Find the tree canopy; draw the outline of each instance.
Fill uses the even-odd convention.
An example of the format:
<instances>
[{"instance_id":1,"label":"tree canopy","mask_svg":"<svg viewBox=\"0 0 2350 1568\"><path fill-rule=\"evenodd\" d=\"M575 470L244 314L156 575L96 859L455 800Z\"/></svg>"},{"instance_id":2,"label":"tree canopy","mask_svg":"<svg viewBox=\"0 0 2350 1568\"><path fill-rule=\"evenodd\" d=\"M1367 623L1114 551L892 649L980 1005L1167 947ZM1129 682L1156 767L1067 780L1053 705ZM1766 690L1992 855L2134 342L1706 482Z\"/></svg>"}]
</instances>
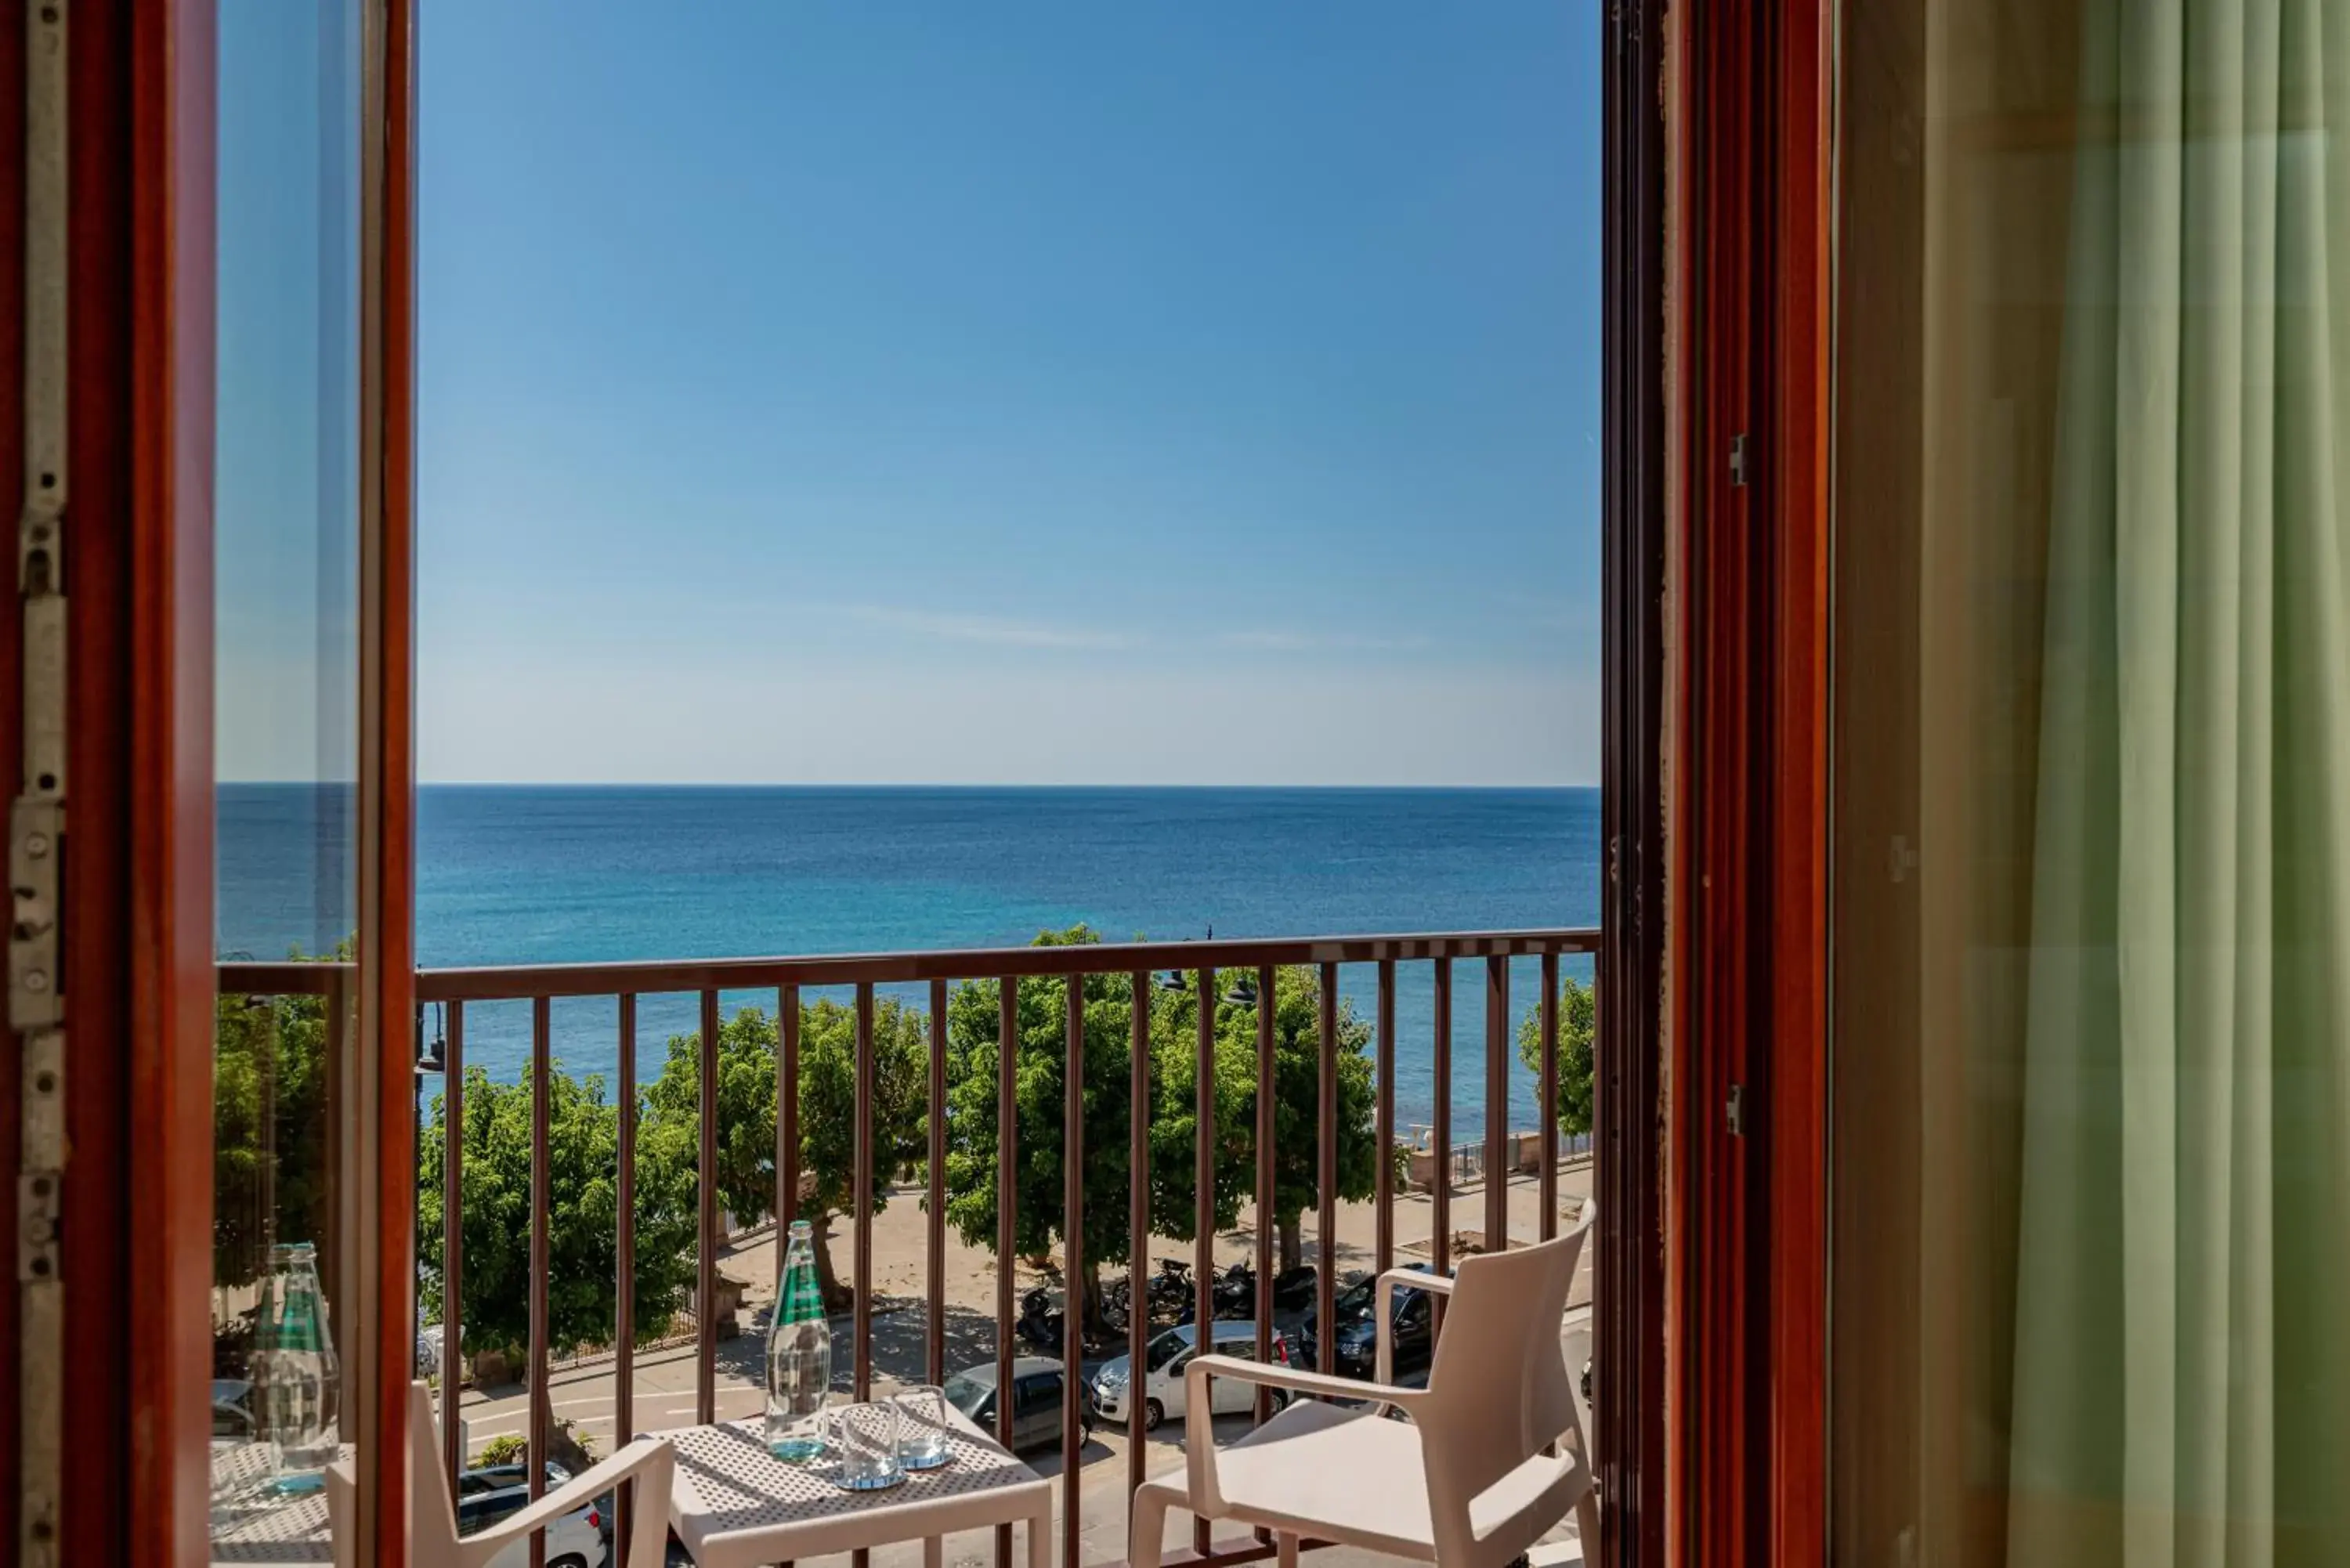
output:
<instances>
[{"instance_id":1,"label":"tree canopy","mask_svg":"<svg viewBox=\"0 0 2350 1568\"><path fill-rule=\"evenodd\" d=\"M233 1287L249 1284L265 1271L273 1241L327 1241L327 1032L328 998L321 996L252 996L224 994L216 998L213 1083L214 1133L213 1274L215 1285ZM296 961L349 960L350 947L347 941L325 955L290 954Z\"/></svg>"},{"instance_id":2,"label":"tree canopy","mask_svg":"<svg viewBox=\"0 0 2350 1568\"><path fill-rule=\"evenodd\" d=\"M848 1208L853 1199L856 1085L855 1009L827 998L802 1005L798 1094L801 1170L813 1193L800 1211L815 1231L819 1273L828 1300L840 1295L826 1237L827 1218ZM745 1008L720 1025L718 1069L718 1187L720 1202L742 1225L755 1224L774 1212L778 1026L776 1019L758 1008ZM874 1082L871 1162L876 1212L888 1206L888 1184L894 1171L920 1157L927 1135L927 1015L886 996L876 1000L873 1023ZM662 1071L648 1091L650 1116L663 1139L681 1140L681 1155L691 1165L699 1152L699 1036L671 1036Z\"/></svg>"},{"instance_id":3,"label":"tree canopy","mask_svg":"<svg viewBox=\"0 0 2350 1568\"><path fill-rule=\"evenodd\" d=\"M1596 1013L1596 994L1594 985L1562 976L1558 1019L1559 1079L1558 1118L1562 1132L1578 1135L1591 1130L1593 1122ZM1539 1075L1541 1064L1540 1012L1536 1007L1521 1022L1517 1042L1520 1061L1528 1070Z\"/></svg>"},{"instance_id":4,"label":"tree canopy","mask_svg":"<svg viewBox=\"0 0 2350 1568\"><path fill-rule=\"evenodd\" d=\"M1090 1310L1099 1268L1128 1262L1133 980L1116 973L1085 979L1084 1282ZM1015 1250L1040 1254L1063 1236L1067 981L1023 982L1017 992ZM999 982L973 981L959 986L950 1002L948 1217L966 1241L993 1249L996 1238ZM1152 1230L1172 1240L1194 1239L1198 996L1195 984L1180 991L1146 990L1151 1057L1149 1145ZM1274 991L1275 1181L1274 1208L1287 1258L1295 1258L1297 1216L1318 1201L1318 974L1309 966L1278 971ZM1220 1007L1212 1058L1215 1095L1213 1215L1219 1230L1232 1226L1255 1190L1256 1007ZM1368 1027L1342 1003L1337 1026L1339 1198L1359 1199L1371 1192L1377 1169ZM1037 945L1089 944L1100 939L1080 926L1039 936Z\"/></svg>"},{"instance_id":5,"label":"tree canopy","mask_svg":"<svg viewBox=\"0 0 2350 1568\"><path fill-rule=\"evenodd\" d=\"M466 1070L462 1147L463 1326L468 1349L511 1348L527 1344L531 1220L531 1071L517 1083L499 1083L480 1066ZM619 1110L599 1074L577 1079L557 1067L550 1073L548 1339L559 1349L609 1341L616 1320ZM698 1208L692 1144L648 1116L640 1121L636 1165L634 1316L643 1337L658 1334L681 1303L694 1272ZM426 1314L438 1317L442 1303L440 1273L445 1095L434 1096L420 1151L419 1245Z\"/></svg>"}]
</instances>

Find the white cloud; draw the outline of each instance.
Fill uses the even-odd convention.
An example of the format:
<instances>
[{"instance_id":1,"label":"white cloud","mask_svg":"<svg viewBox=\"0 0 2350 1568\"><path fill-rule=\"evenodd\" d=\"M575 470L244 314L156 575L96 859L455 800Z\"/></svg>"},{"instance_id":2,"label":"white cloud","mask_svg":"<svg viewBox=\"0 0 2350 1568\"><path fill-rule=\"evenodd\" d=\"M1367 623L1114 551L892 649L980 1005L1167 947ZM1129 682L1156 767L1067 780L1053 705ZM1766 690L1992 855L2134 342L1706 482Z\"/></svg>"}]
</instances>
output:
<instances>
[{"instance_id":1,"label":"white cloud","mask_svg":"<svg viewBox=\"0 0 2350 1568\"><path fill-rule=\"evenodd\" d=\"M1126 634L1091 628L1059 626L1016 619L931 611L908 607L860 605L847 607L847 613L857 618L945 640L1010 647L1070 649L1114 649L1135 646L1139 639Z\"/></svg>"},{"instance_id":2,"label":"white cloud","mask_svg":"<svg viewBox=\"0 0 2350 1568\"><path fill-rule=\"evenodd\" d=\"M1430 639L1419 635L1393 638L1350 632L1305 632L1287 630L1237 630L1221 634L1216 639L1220 645L1232 649L1270 651L1386 651L1421 649L1430 647Z\"/></svg>"}]
</instances>

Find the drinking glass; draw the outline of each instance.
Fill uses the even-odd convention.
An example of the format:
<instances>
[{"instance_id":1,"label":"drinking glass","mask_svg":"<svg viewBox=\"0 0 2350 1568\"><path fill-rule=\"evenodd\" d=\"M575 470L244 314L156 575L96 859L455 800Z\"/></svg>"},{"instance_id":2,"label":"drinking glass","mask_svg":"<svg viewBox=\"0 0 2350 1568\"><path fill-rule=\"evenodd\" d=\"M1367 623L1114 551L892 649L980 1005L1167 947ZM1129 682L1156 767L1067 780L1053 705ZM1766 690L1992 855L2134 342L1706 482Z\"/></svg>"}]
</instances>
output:
<instances>
[{"instance_id":1,"label":"drinking glass","mask_svg":"<svg viewBox=\"0 0 2350 1568\"><path fill-rule=\"evenodd\" d=\"M898 1448L900 1463L907 1471L918 1471L941 1467L948 1462L950 1429L943 1390L936 1386L921 1385L905 1387L893 1397L901 1419Z\"/></svg>"},{"instance_id":2,"label":"drinking glass","mask_svg":"<svg viewBox=\"0 0 2350 1568\"><path fill-rule=\"evenodd\" d=\"M836 1462L836 1482L846 1490L859 1491L883 1490L899 1484L905 1477L899 1455L900 1413L896 1402L886 1400L834 1407L827 1413L827 1445Z\"/></svg>"}]
</instances>

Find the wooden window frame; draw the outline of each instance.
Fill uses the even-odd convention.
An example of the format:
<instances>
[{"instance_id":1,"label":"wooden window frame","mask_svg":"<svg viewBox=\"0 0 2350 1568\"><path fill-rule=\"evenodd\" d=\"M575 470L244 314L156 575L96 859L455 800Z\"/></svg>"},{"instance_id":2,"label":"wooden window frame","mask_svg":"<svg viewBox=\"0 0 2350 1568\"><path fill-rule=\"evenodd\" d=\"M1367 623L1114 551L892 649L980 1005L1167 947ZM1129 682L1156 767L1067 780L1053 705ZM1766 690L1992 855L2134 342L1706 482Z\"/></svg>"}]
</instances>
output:
<instances>
[{"instance_id":1,"label":"wooden window frame","mask_svg":"<svg viewBox=\"0 0 2350 1568\"><path fill-rule=\"evenodd\" d=\"M15 1396L0 1401L0 1541L26 1562L208 1563L213 1044L213 472L217 0L74 0L65 7L69 247L67 556L68 755L59 963L69 1033L61 1259L69 1383L54 1539L36 1536L26 1507L24 1411ZM413 1357L413 1203L381 1199L413 1188L413 1081L407 1044L413 991L413 0L361 0L367 38L360 537L362 927L360 1062L372 1072L366 1162L376 1280L345 1319L364 1365L358 1411L374 1451L359 1489L372 1562L390 1567L407 1561L406 1387ZM22 115L0 116L0 493L24 493L25 139ZM0 616L0 752L13 767L23 752L24 625L20 599ZM0 102L23 103L34 5L0 29ZM0 1074L0 1163L17 1168L22 1085L16 1063ZM0 1291L0 1343L25 1355L17 1290ZM10 1256L20 1238L13 1202L0 1208Z\"/></svg>"},{"instance_id":2,"label":"wooden window frame","mask_svg":"<svg viewBox=\"0 0 2350 1568\"><path fill-rule=\"evenodd\" d=\"M1828 487L1834 6L1830 0L1696 0L1676 9L1671 46L1674 275L1672 431L1670 828L1666 1258L1669 1563L1808 1564L1825 1561Z\"/></svg>"}]
</instances>

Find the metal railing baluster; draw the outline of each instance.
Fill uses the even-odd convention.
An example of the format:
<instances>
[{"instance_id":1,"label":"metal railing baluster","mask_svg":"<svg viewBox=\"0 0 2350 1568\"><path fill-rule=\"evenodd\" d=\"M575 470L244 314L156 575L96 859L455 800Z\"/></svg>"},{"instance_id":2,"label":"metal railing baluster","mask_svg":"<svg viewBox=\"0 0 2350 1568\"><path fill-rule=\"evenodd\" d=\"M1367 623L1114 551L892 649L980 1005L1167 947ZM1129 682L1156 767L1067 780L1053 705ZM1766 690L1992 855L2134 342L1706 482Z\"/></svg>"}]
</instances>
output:
<instances>
[{"instance_id":1,"label":"metal railing baluster","mask_svg":"<svg viewBox=\"0 0 2350 1568\"><path fill-rule=\"evenodd\" d=\"M1128 1483L1129 1494L1146 1480L1143 1384L1144 1350L1149 1321L1150 1152L1149 1133L1152 1075L1150 1020L1152 971L1139 969L1129 976L1131 993L1129 1084L1129 1290L1128 1346L1129 1376L1127 1393L1128 1438Z\"/></svg>"},{"instance_id":2,"label":"metal railing baluster","mask_svg":"<svg viewBox=\"0 0 2350 1568\"><path fill-rule=\"evenodd\" d=\"M1490 1254L1508 1249L1508 1180L1513 1162L1510 1152L1508 1040L1509 958L1497 953L1487 958L1485 1025L1484 1232L1484 1251Z\"/></svg>"},{"instance_id":3,"label":"metal railing baluster","mask_svg":"<svg viewBox=\"0 0 2350 1568\"><path fill-rule=\"evenodd\" d=\"M1274 1272L1274 1239L1278 1225L1275 1156L1276 1064L1276 970L1269 965L1259 968L1257 979L1256 1096L1254 1136L1255 1247L1254 1356L1262 1364L1272 1360L1273 1288ZM1253 1421L1261 1426L1271 1415L1271 1390L1260 1384L1253 1394Z\"/></svg>"},{"instance_id":4,"label":"metal railing baluster","mask_svg":"<svg viewBox=\"0 0 2350 1568\"><path fill-rule=\"evenodd\" d=\"M1008 975L999 981L996 1210L997 1332L995 1408L997 1441L1009 1449L1013 1432L1014 1300L1015 1292L1017 1101L1016 1085L1019 1048L1018 980ZM1001 1525L996 1532L996 1568L1011 1568L1012 1526Z\"/></svg>"},{"instance_id":5,"label":"metal railing baluster","mask_svg":"<svg viewBox=\"0 0 2350 1568\"><path fill-rule=\"evenodd\" d=\"M871 1105L875 1084L875 995L871 981L859 982L855 992L854 1038L856 1086L853 1117L852 1160L852 1199L855 1254L851 1332L853 1353L852 1398L861 1403L871 1398L872 1251L874 1133ZM869 1552L861 1548L851 1553L852 1568L868 1568Z\"/></svg>"},{"instance_id":6,"label":"metal railing baluster","mask_svg":"<svg viewBox=\"0 0 2350 1568\"><path fill-rule=\"evenodd\" d=\"M463 1226L463 1009L462 1002L449 1005L443 1056L442 1234L442 1299L441 1359L442 1400L441 1407L443 1461L453 1496L464 1460L462 1424Z\"/></svg>"},{"instance_id":7,"label":"metal railing baluster","mask_svg":"<svg viewBox=\"0 0 2350 1568\"><path fill-rule=\"evenodd\" d=\"M1326 961L1320 968L1318 1004L1317 1237L1316 1319L1325 1360L1335 1365L1336 1337L1336 1290L1339 1098L1336 1056L1338 964Z\"/></svg>"},{"instance_id":8,"label":"metal railing baluster","mask_svg":"<svg viewBox=\"0 0 2350 1568\"><path fill-rule=\"evenodd\" d=\"M1440 1275L1451 1273L1451 1189L1453 1178L1451 1135L1451 972L1450 957L1438 956L1433 964L1434 1023L1432 1048L1432 1115L1431 1269ZM1444 1297L1440 1294L1431 1297L1431 1336L1440 1333L1444 1315Z\"/></svg>"},{"instance_id":9,"label":"metal railing baluster","mask_svg":"<svg viewBox=\"0 0 2350 1568\"><path fill-rule=\"evenodd\" d=\"M945 1264L945 1201L947 1060L947 982L943 978L932 980L930 992L926 1173L926 1240L927 1316L925 1347L925 1379L935 1386L945 1381L944 1284Z\"/></svg>"},{"instance_id":10,"label":"metal railing baluster","mask_svg":"<svg viewBox=\"0 0 2350 1568\"><path fill-rule=\"evenodd\" d=\"M1197 972L1197 1028L1195 1070L1194 1223L1195 1227L1195 1353L1212 1346L1215 1220L1214 1189L1216 970L1204 966ZM1194 1519L1194 1551L1205 1553L1211 1547L1210 1525L1205 1519Z\"/></svg>"},{"instance_id":11,"label":"metal railing baluster","mask_svg":"<svg viewBox=\"0 0 2350 1568\"><path fill-rule=\"evenodd\" d=\"M1084 1230L1086 1049L1084 976L1072 974L1066 981L1066 1040L1064 1065L1063 1166L1064 1169L1063 1235L1065 1258L1062 1361L1063 1556L1065 1568L1078 1568L1081 1557L1082 1409L1084 1339L1086 1312Z\"/></svg>"},{"instance_id":12,"label":"metal railing baluster","mask_svg":"<svg viewBox=\"0 0 2350 1568\"><path fill-rule=\"evenodd\" d=\"M717 1191L717 1096L720 1027L718 993L713 988L702 991L699 1048L699 1133L697 1284L696 1305L697 1329L696 1407L698 1422L708 1425L715 1420Z\"/></svg>"},{"instance_id":13,"label":"metal railing baluster","mask_svg":"<svg viewBox=\"0 0 2350 1568\"><path fill-rule=\"evenodd\" d=\"M1537 1026L1540 1039L1539 1102L1540 1122L1539 1240L1549 1241L1557 1234L1559 1140L1559 961L1557 953L1546 951L1542 955Z\"/></svg>"},{"instance_id":14,"label":"metal railing baluster","mask_svg":"<svg viewBox=\"0 0 2350 1568\"><path fill-rule=\"evenodd\" d=\"M634 1368L635 1191L637 1128L636 995L623 992L618 999L618 1116L616 1215L615 1418L613 1452L634 1437ZM648 1501L637 1497L633 1480L620 1488L615 1499L614 1541L626 1552L635 1509ZM650 1506L666 1506L660 1500L650 1500Z\"/></svg>"},{"instance_id":15,"label":"metal railing baluster","mask_svg":"<svg viewBox=\"0 0 2350 1568\"><path fill-rule=\"evenodd\" d=\"M1383 1273L1394 1266L1395 1142L1395 961L1380 960L1378 965L1378 994L1376 1006L1375 1071L1376 1079L1375 1144L1379 1154L1375 1175L1375 1219L1374 1274Z\"/></svg>"},{"instance_id":16,"label":"metal railing baluster","mask_svg":"<svg viewBox=\"0 0 2350 1568\"><path fill-rule=\"evenodd\" d=\"M533 1501L544 1494L551 1439L551 1406L547 1386L549 1365L548 1276L550 1269L551 1181L549 1126L551 1112L551 1002L545 997L534 999L532 1021L530 1278L528 1288L529 1397L528 1491ZM531 1533L529 1550L530 1568L545 1568L545 1532L539 1529Z\"/></svg>"}]
</instances>

